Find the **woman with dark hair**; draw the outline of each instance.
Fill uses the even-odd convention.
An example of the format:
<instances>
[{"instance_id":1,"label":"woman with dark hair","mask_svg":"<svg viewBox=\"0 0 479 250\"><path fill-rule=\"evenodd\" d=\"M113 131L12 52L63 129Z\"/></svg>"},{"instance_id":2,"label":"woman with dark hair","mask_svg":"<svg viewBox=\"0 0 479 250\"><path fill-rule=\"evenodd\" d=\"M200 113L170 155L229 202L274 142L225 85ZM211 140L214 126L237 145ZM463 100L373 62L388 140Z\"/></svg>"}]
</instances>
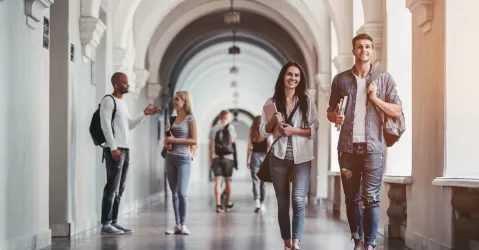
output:
<instances>
[{"instance_id":1,"label":"woman with dark hair","mask_svg":"<svg viewBox=\"0 0 479 250\"><path fill-rule=\"evenodd\" d=\"M311 161L314 157L314 149L313 140L317 133L319 125L316 106L313 99L307 95L307 80L303 69L297 62L291 61L283 66L277 78L274 95L268 99L265 105L274 103L278 111L269 117L263 112L260 130L264 137L269 137L277 127L279 139L274 145L270 157L270 173L278 203L278 221L285 250L298 249L302 234L305 212L305 204L311 169ZM292 236L289 214L291 197L293 212L292 227ZM290 182L292 186L292 192L290 195ZM292 118L286 123L290 114Z\"/></svg>"},{"instance_id":2,"label":"woman with dark hair","mask_svg":"<svg viewBox=\"0 0 479 250\"><path fill-rule=\"evenodd\" d=\"M270 137L264 137L260 132L261 116L256 116L253 120L252 124L250 128L248 137L247 160L247 168L250 169L253 187L253 192L255 204L255 208L254 212L265 211L264 201L266 194L266 184L258 178L257 173L262 162L263 162L268 150L271 143Z\"/></svg>"}]
</instances>

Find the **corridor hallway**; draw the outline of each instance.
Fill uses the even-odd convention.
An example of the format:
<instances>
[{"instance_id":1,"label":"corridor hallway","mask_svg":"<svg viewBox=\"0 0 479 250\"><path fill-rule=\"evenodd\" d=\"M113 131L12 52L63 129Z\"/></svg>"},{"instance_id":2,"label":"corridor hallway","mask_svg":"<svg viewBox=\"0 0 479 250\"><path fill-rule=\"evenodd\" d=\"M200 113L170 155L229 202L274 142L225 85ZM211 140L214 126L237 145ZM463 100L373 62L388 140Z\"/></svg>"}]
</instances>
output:
<instances>
[{"instance_id":1,"label":"corridor hallway","mask_svg":"<svg viewBox=\"0 0 479 250\"><path fill-rule=\"evenodd\" d=\"M189 187L189 202L187 224L192 233L188 236L176 235L165 235L165 229L170 229L174 222L174 218L169 195L166 203L164 200L156 201L144 207L139 211L123 216L120 223L135 230L132 235L114 236L101 236L98 227L71 238L53 238L51 246L42 250L148 250L152 249L159 250L238 250L247 249L256 250L283 249L276 214L277 208L272 185L268 185L268 193L266 211L262 214L255 214L252 200L251 183L247 181L238 181L233 183L233 194L232 198L235 206L232 212L216 213L212 192L214 184L194 184ZM322 249L337 250L346 250L353 249L347 224L328 215L325 206L317 206L308 205L306 214L301 249L308 250L318 250ZM402 242L391 240L384 243L384 238L379 235L377 250L401 250L405 249Z\"/></svg>"}]
</instances>

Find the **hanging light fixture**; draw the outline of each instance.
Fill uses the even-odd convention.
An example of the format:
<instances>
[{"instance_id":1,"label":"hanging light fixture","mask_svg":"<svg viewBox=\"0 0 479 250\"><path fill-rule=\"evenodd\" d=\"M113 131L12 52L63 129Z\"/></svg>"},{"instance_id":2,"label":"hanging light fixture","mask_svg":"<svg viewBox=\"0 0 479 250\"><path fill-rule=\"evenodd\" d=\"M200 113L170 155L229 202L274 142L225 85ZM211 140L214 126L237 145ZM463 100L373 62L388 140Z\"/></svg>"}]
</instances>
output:
<instances>
[{"instance_id":1,"label":"hanging light fixture","mask_svg":"<svg viewBox=\"0 0 479 250\"><path fill-rule=\"evenodd\" d=\"M240 13L235 11L234 12L233 5L233 0L231 0L230 5L230 10L224 14L224 22L227 24L239 24L240 22Z\"/></svg>"}]
</instances>

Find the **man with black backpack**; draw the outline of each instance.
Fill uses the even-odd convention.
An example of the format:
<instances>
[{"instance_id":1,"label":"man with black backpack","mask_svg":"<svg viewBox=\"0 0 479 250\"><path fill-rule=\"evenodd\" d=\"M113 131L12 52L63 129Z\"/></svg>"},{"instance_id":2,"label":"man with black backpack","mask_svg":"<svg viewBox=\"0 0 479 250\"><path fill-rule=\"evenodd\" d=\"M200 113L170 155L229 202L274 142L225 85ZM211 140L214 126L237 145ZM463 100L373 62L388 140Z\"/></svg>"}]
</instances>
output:
<instances>
[{"instance_id":1,"label":"man with black backpack","mask_svg":"<svg viewBox=\"0 0 479 250\"><path fill-rule=\"evenodd\" d=\"M209 138L209 155L210 165L215 177L215 185L214 190L216 202L216 212L222 212L224 211L222 203L222 180L225 179L225 200L226 210L229 211L233 208L234 204L230 201L231 193L231 185L233 170L233 168L237 168L235 143L236 135L235 129L231 123L231 113L227 110L222 110L219 115L219 123L210 129Z\"/></svg>"},{"instance_id":2,"label":"man with black backpack","mask_svg":"<svg viewBox=\"0 0 479 250\"><path fill-rule=\"evenodd\" d=\"M327 114L328 120L337 125L340 131L338 146L338 158L341 171L341 176L346 204L346 212L351 232L351 236L355 243L354 250L373 250L376 246L376 238L379 216L379 197L385 161L384 154L386 148L393 145L400 137L404 131L404 117L402 113L402 103L397 92L395 83L390 74L374 68L370 60L374 53L373 46L373 40L368 34L360 34L352 39L353 53L355 60L355 64L352 69L340 73L334 77L331 88L331 92ZM364 221L360 201L362 200L364 207Z\"/></svg>"},{"instance_id":3,"label":"man with black backpack","mask_svg":"<svg viewBox=\"0 0 479 250\"><path fill-rule=\"evenodd\" d=\"M147 115L154 115L159 112L159 108L152 108L150 105L145 108L143 112L134 118L131 118L127 108L127 103L122 99L123 95L129 92L128 78L124 73L117 72L110 78L114 89L112 95L105 96L102 100L98 111L102 135L97 135L96 123L95 114L90 127L90 131L96 146L104 138L105 144L103 151L103 156L106 162L106 184L103 192L101 222L102 224L101 234L119 234L130 233L133 231L117 224L118 215L121 197L125 187L129 163L129 135L128 131L134 129L142 120Z\"/></svg>"}]
</instances>

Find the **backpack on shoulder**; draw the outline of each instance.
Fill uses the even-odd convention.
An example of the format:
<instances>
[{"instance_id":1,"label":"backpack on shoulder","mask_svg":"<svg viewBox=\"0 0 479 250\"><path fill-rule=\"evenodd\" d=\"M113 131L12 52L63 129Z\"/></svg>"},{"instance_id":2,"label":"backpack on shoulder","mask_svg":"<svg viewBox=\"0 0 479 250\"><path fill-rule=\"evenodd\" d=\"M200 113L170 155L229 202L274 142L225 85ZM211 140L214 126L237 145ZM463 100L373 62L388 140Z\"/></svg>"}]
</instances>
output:
<instances>
[{"instance_id":1,"label":"backpack on shoulder","mask_svg":"<svg viewBox=\"0 0 479 250\"><path fill-rule=\"evenodd\" d=\"M217 131L215 136L214 145L215 154L221 157L222 156L229 155L234 153L234 145L233 145L231 136L228 129L229 125L228 123L224 128Z\"/></svg>"},{"instance_id":2,"label":"backpack on shoulder","mask_svg":"<svg viewBox=\"0 0 479 250\"><path fill-rule=\"evenodd\" d=\"M98 108L94 113L92 117L89 129L94 145L99 146L103 148L105 146L101 144L107 143L101 127L101 122L100 111L101 101L98 107ZM113 123L116 112L116 104L115 100L112 95L105 95L102 99L102 100L106 97L108 96L112 98L114 103L114 107L112 115L111 123L113 134L114 136L114 123Z\"/></svg>"},{"instance_id":3,"label":"backpack on shoulder","mask_svg":"<svg viewBox=\"0 0 479 250\"><path fill-rule=\"evenodd\" d=\"M392 147L400 138L406 129L405 121L405 117L403 112L399 118L394 118L389 116L384 112L383 112L375 105L374 105L376 113L380 119L381 124L383 128L383 133L387 147ZM382 72L381 70L376 70L370 74L372 75L369 80L367 85L373 81L377 79Z\"/></svg>"}]
</instances>

